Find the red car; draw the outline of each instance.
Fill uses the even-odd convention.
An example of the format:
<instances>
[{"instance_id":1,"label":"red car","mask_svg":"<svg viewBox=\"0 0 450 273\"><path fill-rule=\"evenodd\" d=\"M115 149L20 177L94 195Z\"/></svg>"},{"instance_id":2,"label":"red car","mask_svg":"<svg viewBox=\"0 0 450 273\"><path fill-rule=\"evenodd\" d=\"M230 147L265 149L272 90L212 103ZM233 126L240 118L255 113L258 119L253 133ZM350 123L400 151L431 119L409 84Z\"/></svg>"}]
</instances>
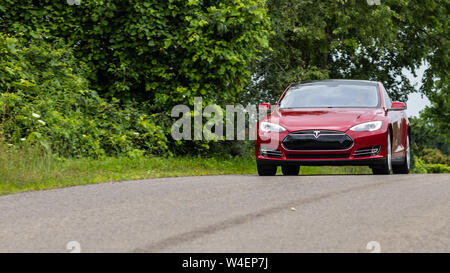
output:
<instances>
[{"instance_id":1,"label":"red car","mask_svg":"<svg viewBox=\"0 0 450 273\"><path fill-rule=\"evenodd\" d=\"M273 110L270 114L258 121L257 128L257 139L255 143L255 151L258 171L258 175L275 175L279 165L284 175L298 175L300 165L360 165L370 166L374 174L408 173L410 168L410 128L408 119L405 112L406 106L403 102L392 102L383 86L380 82L356 80L326 80L303 83L291 84L282 94ZM259 104L259 109L270 109L270 103Z\"/></svg>"}]
</instances>

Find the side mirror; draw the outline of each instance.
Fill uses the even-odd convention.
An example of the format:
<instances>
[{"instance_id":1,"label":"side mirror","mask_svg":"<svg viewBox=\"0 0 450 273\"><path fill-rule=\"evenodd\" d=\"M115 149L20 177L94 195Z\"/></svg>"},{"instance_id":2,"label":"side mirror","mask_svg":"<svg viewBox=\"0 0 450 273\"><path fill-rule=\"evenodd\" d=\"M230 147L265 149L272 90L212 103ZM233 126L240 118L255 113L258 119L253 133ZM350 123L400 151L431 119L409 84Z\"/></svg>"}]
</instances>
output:
<instances>
[{"instance_id":1,"label":"side mirror","mask_svg":"<svg viewBox=\"0 0 450 273\"><path fill-rule=\"evenodd\" d=\"M407 107L405 103L397 101L393 101L391 106L391 110L405 110Z\"/></svg>"},{"instance_id":2,"label":"side mirror","mask_svg":"<svg viewBox=\"0 0 450 273\"><path fill-rule=\"evenodd\" d=\"M270 103L261 103L260 105L259 103L258 109L260 110L264 110L269 111L271 107Z\"/></svg>"}]
</instances>

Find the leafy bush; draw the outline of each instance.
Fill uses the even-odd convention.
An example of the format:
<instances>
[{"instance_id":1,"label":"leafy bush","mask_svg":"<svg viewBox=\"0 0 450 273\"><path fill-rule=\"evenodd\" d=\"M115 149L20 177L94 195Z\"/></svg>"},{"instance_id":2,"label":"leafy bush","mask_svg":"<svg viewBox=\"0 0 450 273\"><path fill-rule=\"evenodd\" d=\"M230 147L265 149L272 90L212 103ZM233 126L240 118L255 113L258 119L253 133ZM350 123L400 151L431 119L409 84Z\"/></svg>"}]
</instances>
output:
<instances>
[{"instance_id":1,"label":"leafy bush","mask_svg":"<svg viewBox=\"0 0 450 273\"><path fill-rule=\"evenodd\" d=\"M430 164L445 164L449 165L450 163L450 157L443 155L441 151L437 149L424 149L421 157L425 163Z\"/></svg>"},{"instance_id":2,"label":"leafy bush","mask_svg":"<svg viewBox=\"0 0 450 273\"><path fill-rule=\"evenodd\" d=\"M8 11L1 15L0 32L16 33L21 31L29 39L39 33L43 33L51 40L63 39L68 44L74 47L74 55L89 66L87 75L93 87L103 96L120 98L121 102L137 99L152 109L165 110L175 104L188 102L196 95L200 95L207 99L233 100L237 92L241 91L250 74L248 66L262 49L268 47L269 21L264 4L265 0L213 0L209 1L195 0L152 0L128 1L81 0L80 5L70 6L64 1L43 0L39 1L26 0L20 1L1 1L0 11Z\"/></svg>"},{"instance_id":3,"label":"leafy bush","mask_svg":"<svg viewBox=\"0 0 450 273\"><path fill-rule=\"evenodd\" d=\"M427 173L450 173L450 166L442 164L426 164L425 167L427 171Z\"/></svg>"},{"instance_id":4,"label":"leafy bush","mask_svg":"<svg viewBox=\"0 0 450 273\"><path fill-rule=\"evenodd\" d=\"M419 158L415 158L415 167L413 170L414 173L450 173L450 166L445 164L427 164L423 159Z\"/></svg>"},{"instance_id":5,"label":"leafy bush","mask_svg":"<svg viewBox=\"0 0 450 273\"><path fill-rule=\"evenodd\" d=\"M445 137L446 132L439 129L436 125L434 121L427 117L423 113L418 117L411 117L409 118L411 129L411 140L411 144L412 152L417 155L422 156L425 148L437 149L441 151L444 155L450 155L450 147L448 142Z\"/></svg>"},{"instance_id":6,"label":"leafy bush","mask_svg":"<svg viewBox=\"0 0 450 273\"><path fill-rule=\"evenodd\" d=\"M145 115L132 105L120 107L117 100L108 102L98 96L96 92L89 90L87 81L84 77L85 68L83 63L77 63L70 49L60 42L48 43L43 38L39 37L30 41L23 38L0 34L0 134L9 144L37 143L46 149L63 156L86 156L97 157L128 153L135 154L139 151L152 154L165 153L167 149L165 136L162 128L155 123L157 115Z\"/></svg>"},{"instance_id":7,"label":"leafy bush","mask_svg":"<svg viewBox=\"0 0 450 273\"><path fill-rule=\"evenodd\" d=\"M417 157L414 157L414 163L415 161L414 168L412 170L413 173L427 173L427 170L425 166L426 165L421 158Z\"/></svg>"}]
</instances>

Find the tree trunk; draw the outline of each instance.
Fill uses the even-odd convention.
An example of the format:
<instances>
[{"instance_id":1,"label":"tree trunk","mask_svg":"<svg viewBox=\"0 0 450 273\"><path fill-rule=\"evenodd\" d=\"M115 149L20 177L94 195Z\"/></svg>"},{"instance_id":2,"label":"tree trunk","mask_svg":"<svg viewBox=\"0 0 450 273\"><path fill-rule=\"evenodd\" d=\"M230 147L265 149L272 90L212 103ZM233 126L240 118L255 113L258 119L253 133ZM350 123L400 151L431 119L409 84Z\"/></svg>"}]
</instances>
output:
<instances>
[{"instance_id":1,"label":"tree trunk","mask_svg":"<svg viewBox=\"0 0 450 273\"><path fill-rule=\"evenodd\" d=\"M322 62L321 69L323 70L327 70L328 62L328 57L329 53L327 52L323 54L322 57Z\"/></svg>"}]
</instances>

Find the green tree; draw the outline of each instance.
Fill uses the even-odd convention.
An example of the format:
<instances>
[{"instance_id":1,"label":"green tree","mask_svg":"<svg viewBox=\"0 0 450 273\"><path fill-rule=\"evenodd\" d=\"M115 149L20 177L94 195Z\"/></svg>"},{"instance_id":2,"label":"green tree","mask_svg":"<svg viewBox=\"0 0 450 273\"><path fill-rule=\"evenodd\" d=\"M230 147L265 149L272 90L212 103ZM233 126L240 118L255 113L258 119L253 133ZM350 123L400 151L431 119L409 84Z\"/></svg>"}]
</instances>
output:
<instances>
[{"instance_id":1,"label":"green tree","mask_svg":"<svg viewBox=\"0 0 450 273\"><path fill-rule=\"evenodd\" d=\"M427 107L421 117L430 124L432 124L436 131L434 135L442 136L450 143L450 84L449 71L450 49L449 36L450 38L449 17L449 13L450 1L444 1L428 0L426 1L408 1L408 6L405 18L407 19L404 30L406 36L411 45L409 50L415 50L423 52L417 55L423 57L423 61L427 64L427 68L420 91L428 97L431 102L431 106ZM448 150L442 150L448 154Z\"/></svg>"},{"instance_id":2,"label":"green tree","mask_svg":"<svg viewBox=\"0 0 450 273\"><path fill-rule=\"evenodd\" d=\"M426 107L422 115L426 118L432 121L436 128L439 132L439 134L446 138L447 142L450 142L450 88L448 84L448 77L446 82L440 79L436 87L438 90L429 94L429 98L432 106ZM440 85L443 88L439 89Z\"/></svg>"},{"instance_id":3,"label":"green tree","mask_svg":"<svg viewBox=\"0 0 450 273\"><path fill-rule=\"evenodd\" d=\"M254 64L254 80L248 89L247 98L257 98L262 96L277 97L286 85L294 81L333 78L364 79L382 81L394 99L405 100L408 93L416 91L414 87L404 75L404 68L414 72L423 62L430 64L425 74L424 84L421 91L426 94L436 93L436 79L447 75L448 65L448 1L440 0L428 0L424 1L414 0L382 0L380 5L368 5L366 1L346 0L335 1L331 0L316 1L268 0L267 5L271 19L273 32L269 43L272 50L266 51L262 59Z\"/></svg>"},{"instance_id":4,"label":"green tree","mask_svg":"<svg viewBox=\"0 0 450 273\"><path fill-rule=\"evenodd\" d=\"M413 117L409 119L412 130L411 129L412 137L412 148L415 155L422 156L424 149L438 149L448 156L450 153L450 148L448 140L445 135L434 123L430 118L425 117L422 113L420 117Z\"/></svg>"},{"instance_id":5,"label":"green tree","mask_svg":"<svg viewBox=\"0 0 450 273\"><path fill-rule=\"evenodd\" d=\"M63 156L84 156L97 157L107 155L146 153L157 154L167 154L167 140L161 127L154 123L159 120L156 116L150 116L138 111L136 107L130 106L123 108L118 106L116 102L108 102L99 97L97 93L89 89L84 72L86 67L75 59L70 48L60 41L55 41L51 44L40 37L31 40L0 33L0 142L6 142L11 145L36 144L42 146L50 152Z\"/></svg>"},{"instance_id":6,"label":"green tree","mask_svg":"<svg viewBox=\"0 0 450 273\"><path fill-rule=\"evenodd\" d=\"M260 50L268 47L268 36L269 22L263 0L139 0L106 1L102 0L82 0L80 4L70 6L64 1L44 0L40 1L28 0L19 1L3 0L0 4L0 32L11 33L22 33L29 39L41 35L49 41L60 39L73 48L74 54L79 60L87 64L89 69L87 74L93 88L104 96L121 98L122 102L136 100L142 105L147 105L151 111L162 111L175 104L188 102L196 95L204 96L204 100L233 101L236 94L242 90L249 75L248 64L256 58Z\"/></svg>"}]
</instances>

